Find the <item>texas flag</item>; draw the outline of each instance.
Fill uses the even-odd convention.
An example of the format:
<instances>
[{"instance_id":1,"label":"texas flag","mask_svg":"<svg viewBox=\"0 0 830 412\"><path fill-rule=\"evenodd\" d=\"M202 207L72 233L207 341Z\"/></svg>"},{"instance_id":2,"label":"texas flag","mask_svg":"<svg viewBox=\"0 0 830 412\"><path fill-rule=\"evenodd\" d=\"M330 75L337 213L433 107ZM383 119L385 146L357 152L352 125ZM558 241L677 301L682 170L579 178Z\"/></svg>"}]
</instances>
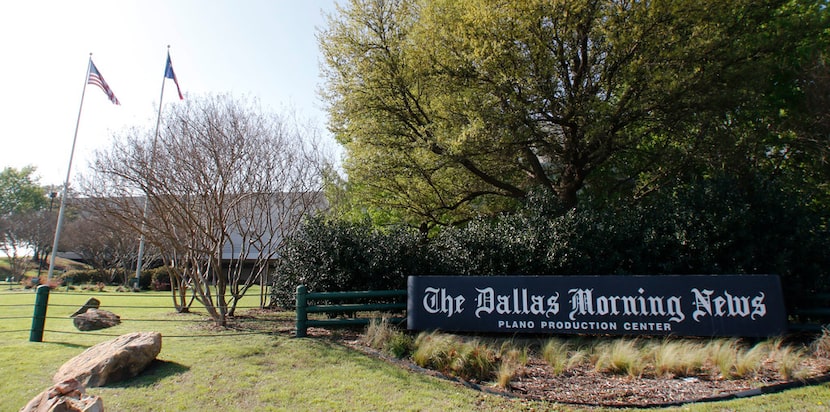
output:
<instances>
[{"instance_id":1,"label":"texas flag","mask_svg":"<svg viewBox=\"0 0 830 412\"><path fill-rule=\"evenodd\" d=\"M173 79L177 87L178 97L179 95L180 100L183 100L183 96L181 91L174 71L172 65L170 56L168 51L168 54L165 71L164 77L166 78Z\"/></svg>"}]
</instances>

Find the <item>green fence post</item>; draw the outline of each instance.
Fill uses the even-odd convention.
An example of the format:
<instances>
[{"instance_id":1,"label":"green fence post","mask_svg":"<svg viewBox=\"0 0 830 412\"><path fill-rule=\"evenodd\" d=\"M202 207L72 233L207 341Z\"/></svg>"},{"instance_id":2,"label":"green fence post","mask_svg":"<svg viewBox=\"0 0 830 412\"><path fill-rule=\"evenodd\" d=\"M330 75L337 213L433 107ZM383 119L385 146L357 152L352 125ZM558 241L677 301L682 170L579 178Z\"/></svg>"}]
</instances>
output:
<instances>
[{"instance_id":1,"label":"green fence post","mask_svg":"<svg viewBox=\"0 0 830 412\"><path fill-rule=\"evenodd\" d=\"M296 296L296 337L306 337L307 327L307 313L306 309L307 305L307 298L306 300L307 289L305 285L301 285L297 287Z\"/></svg>"},{"instance_id":2,"label":"green fence post","mask_svg":"<svg viewBox=\"0 0 830 412\"><path fill-rule=\"evenodd\" d=\"M36 298L30 333L30 342L42 342L48 302L50 288L46 285L41 285L37 287Z\"/></svg>"}]
</instances>

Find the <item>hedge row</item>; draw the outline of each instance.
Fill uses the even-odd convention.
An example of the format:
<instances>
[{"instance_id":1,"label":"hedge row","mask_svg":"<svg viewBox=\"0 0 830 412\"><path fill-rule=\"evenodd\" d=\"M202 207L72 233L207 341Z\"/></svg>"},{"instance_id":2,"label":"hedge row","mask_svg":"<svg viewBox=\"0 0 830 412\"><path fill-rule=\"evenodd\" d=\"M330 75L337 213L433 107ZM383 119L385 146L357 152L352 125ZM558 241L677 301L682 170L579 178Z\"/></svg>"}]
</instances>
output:
<instances>
[{"instance_id":1,"label":"hedge row","mask_svg":"<svg viewBox=\"0 0 830 412\"><path fill-rule=\"evenodd\" d=\"M377 229L368 224L312 219L290 243L283 256L273 290L277 305L292 307L295 286L305 283L311 291L403 289L408 275L454 274L459 275L485 275L724 274L780 274L786 295L795 297L812 290L829 290L828 278L830 233L827 229L826 218L808 207L809 202L768 183L754 182L749 185L729 179L701 181L694 185L655 195L634 204L586 205L563 213L545 198L532 196L520 212L495 218L474 220L463 226L447 228L428 240L407 228Z\"/></svg>"},{"instance_id":2,"label":"hedge row","mask_svg":"<svg viewBox=\"0 0 830 412\"><path fill-rule=\"evenodd\" d=\"M103 272L95 269L73 270L67 271L59 276L61 283L77 285L102 283L107 284L119 284L123 283L125 272L123 268ZM158 267L158 268L143 270L139 282L139 288L147 290L169 290L170 281L168 272L166 267ZM130 281L128 286L131 286L134 278L134 273L130 273L128 277Z\"/></svg>"}]
</instances>

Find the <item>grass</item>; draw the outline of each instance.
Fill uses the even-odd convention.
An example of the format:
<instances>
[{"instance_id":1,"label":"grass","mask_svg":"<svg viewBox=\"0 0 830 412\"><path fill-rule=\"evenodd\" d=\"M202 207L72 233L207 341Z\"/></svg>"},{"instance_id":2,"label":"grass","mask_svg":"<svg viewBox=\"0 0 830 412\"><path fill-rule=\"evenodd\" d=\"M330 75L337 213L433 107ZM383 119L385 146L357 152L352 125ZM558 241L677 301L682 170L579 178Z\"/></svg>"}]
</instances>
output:
<instances>
[{"instance_id":1,"label":"grass","mask_svg":"<svg viewBox=\"0 0 830 412\"><path fill-rule=\"evenodd\" d=\"M573 358L571 354L571 345L564 339L553 338L548 340L542 349L542 357L552 369L555 374L560 374L568 369L568 362Z\"/></svg>"},{"instance_id":2,"label":"grass","mask_svg":"<svg viewBox=\"0 0 830 412\"><path fill-rule=\"evenodd\" d=\"M645 364L639 344L638 340L634 339L616 339L609 341L603 341L598 344L595 350L596 355L596 359L594 364L597 371L626 374L632 377L640 377L643 372Z\"/></svg>"},{"instance_id":3,"label":"grass","mask_svg":"<svg viewBox=\"0 0 830 412\"><path fill-rule=\"evenodd\" d=\"M139 377L103 388L89 388L87 392L102 397L107 411L191 411L214 410L234 411L319 410L422 410L426 411L463 410L580 410L569 406L501 397L472 390L455 383L406 370L323 339L298 339L290 336L293 313L271 314L259 320L278 333L242 334L238 331L211 329L204 313L176 314L171 308L170 296L163 292L124 293L55 291L50 295L43 343L28 342L34 296L33 290L0 290L0 304L4 312L0 323L0 380L4 390L0 392L0 411L16 411L38 393L51 385L51 377L63 363L92 345L132 331L160 331L163 336L163 347L157 361ZM830 386L818 385L758 397L706 404L694 404L665 410L716 411L725 410L827 410ZM79 333L67 316L92 296L101 300L101 307L121 315L123 324L104 331ZM499 359L511 359L520 364L527 355L524 348L518 345L493 348ZM241 306L255 306L258 298L253 294L250 301L243 299ZM473 348L481 354L489 353L480 340ZM443 340L442 335L425 335L420 339ZM574 354L586 353L574 346L568 349Z\"/></svg>"},{"instance_id":4,"label":"grass","mask_svg":"<svg viewBox=\"0 0 830 412\"><path fill-rule=\"evenodd\" d=\"M811 349L784 344L782 337L764 341L752 346L745 346L735 339L718 339L707 341L679 339L647 340L627 339L599 340L589 345L588 349L574 351L569 341L556 338L547 340L542 349L542 356L557 375L582 363L586 357L586 352L590 353L589 361L597 371L618 374L626 374L632 377L651 376L673 378L700 375L714 371L723 379L753 378L766 363L772 363L780 376L785 380L804 379L810 372L804 368L809 352L819 357L826 352L820 346L830 346L830 336L825 331L824 338L815 340Z\"/></svg>"},{"instance_id":5,"label":"grass","mask_svg":"<svg viewBox=\"0 0 830 412\"><path fill-rule=\"evenodd\" d=\"M704 347L689 341L681 340L665 340L659 344L653 346L650 350L650 355L653 359L655 376L681 377L690 376L700 372L707 359L707 354Z\"/></svg>"},{"instance_id":6,"label":"grass","mask_svg":"<svg viewBox=\"0 0 830 412\"><path fill-rule=\"evenodd\" d=\"M408 356L412 351L414 344L413 340L409 335L390 325L387 319L384 318L380 320L371 320L365 333L362 338L362 342L368 346L375 349L381 350L397 358L402 358Z\"/></svg>"},{"instance_id":7,"label":"grass","mask_svg":"<svg viewBox=\"0 0 830 412\"><path fill-rule=\"evenodd\" d=\"M291 338L289 334L241 334L234 330L220 331L206 328L205 314L176 314L165 306L170 306L170 297L165 293L78 293L52 292L43 343L28 342L28 331L34 298L33 291L17 291L0 295L7 317L20 317L0 320L0 371L4 389L0 395L0 411L16 411L38 393L51 385L51 377L62 364L88 347L122 334L142 330L160 331L163 336L163 346L157 362L141 376L106 388L89 388L88 393L101 396L108 411L295 410L461 410L480 403L486 409L496 410L511 402L503 398L470 391L457 385L424 375L411 373L325 340ZM67 316L93 295L101 301L101 307L121 315L123 324L100 332L112 336L76 331ZM292 316L282 318L291 323Z\"/></svg>"},{"instance_id":8,"label":"grass","mask_svg":"<svg viewBox=\"0 0 830 412\"><path fill-rule=\"evenodd\" d=\"M467 341L451 335L433 332L431 333L421 333L415 340L415 349L411 359L419 366L436 370L445 374L459 377L466 380L484 381L490 378L495 372L497 352L485 343L478 340Z\"/></svg>"},{"instance_id":9,"label":"grass","mask_svg":"<svg viewBox=\"0 0 830 412\"><path fill-rule=\"evenodd\" d=\"M528 362L528 349L525 347L518 347L509 341L506 340L499 351L498 360L498 367L496 373L496 379L495 386L501 388L508 388L511 382L522 367L526 366Z\"/></svg>"},{"instance_id":10,"label":"grass","mask_svg":"<svg viewBox=\"0 0 830 412\"><path fill-rule=\"evenodd\" d=\"M830 358L830 329L823 327L820 339L816 339L812 344L810 350L817 356L825 358Z\"/></svg>"},{"instance_id":11,"label":"grass","mask_svg":"<svg viewBox=\"0 0 830 412\"><path fill-rule=\"evenodd\" d=\"M801 369L801 365L806 356L805 349L791 347L784 345L782 339L777 339L771 344L770 357L775 363L779 373L784 379L791 380L793 379L802 380L806 371Z\"/></svg>"}]
</instances>

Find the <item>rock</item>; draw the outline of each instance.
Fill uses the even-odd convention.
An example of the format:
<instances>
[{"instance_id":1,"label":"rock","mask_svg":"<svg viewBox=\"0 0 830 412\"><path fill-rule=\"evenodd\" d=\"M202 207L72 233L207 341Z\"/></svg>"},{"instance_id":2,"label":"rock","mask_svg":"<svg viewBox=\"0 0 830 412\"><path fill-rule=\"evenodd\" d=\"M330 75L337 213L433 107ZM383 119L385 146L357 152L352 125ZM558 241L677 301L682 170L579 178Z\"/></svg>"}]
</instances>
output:
<instances>
[{"instance_id":1,"label":"rock","mask_svg":"<svg viewBox=\"0 0 830 412\"><path fill-rule=\"evenodd\" d=\"M81 314L86 312L90 309L98 309L100 306L100 302L98 299L94 298L90 298L84 305L71 315L70 316L70 317L74 317Z\"/></svg>"},{"instance_id":2,"label":"rock","mask_svg":"<svg viewBox=\"0 0 830 412\"><path fill-rule=\"evenodd\" d=\"M85 388L81 383L74 379L69 379L58 383L47 389L35 397L25 406L19 412L103 412L103 400L98 396L90 396L85 394Z\"/></svg>"},{"instance_id":3,"label":"rock","mask_svg":"<svg viewBox=\"0 0 830 412\"><path fill-rule=\"evenodd\" d=\"M103 342L89 348L79 355L65 363L53 377L53 382L60 382L70 379L76 379L86 387L97 387L116 382L136 376L140 373L154 360L161 350L161 334L157 332L133 332L109 341Z\"/></svg>"},{"instance_id":4,"label":"rock","mask_svg":"<svg viewBox=\"0 0 830 412\"><path fill-rule=\"evenodd\" d=\"M89 309L89 310L74 317L73 322L75 326L78 330L85 331L104 329L120 324L120 316L108 311L95 309Z\"/></svg>"}]
</instances>

